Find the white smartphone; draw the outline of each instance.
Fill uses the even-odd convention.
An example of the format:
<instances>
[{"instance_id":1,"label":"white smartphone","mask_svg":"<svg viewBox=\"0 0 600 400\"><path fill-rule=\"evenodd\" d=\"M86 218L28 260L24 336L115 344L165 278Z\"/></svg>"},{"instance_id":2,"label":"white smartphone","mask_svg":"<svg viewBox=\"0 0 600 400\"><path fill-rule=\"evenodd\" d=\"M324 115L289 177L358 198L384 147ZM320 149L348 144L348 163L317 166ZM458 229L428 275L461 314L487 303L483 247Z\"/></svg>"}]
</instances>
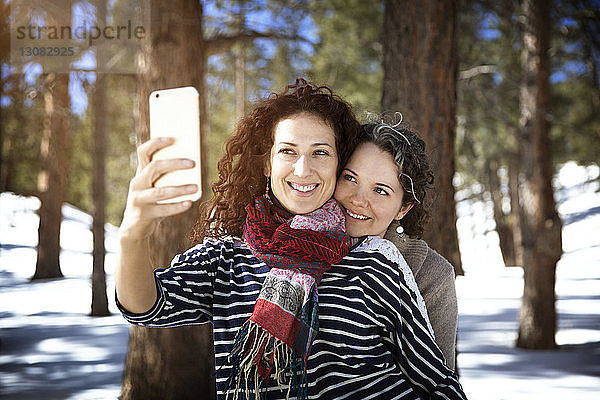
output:
<instances>
[{"instance_id":1,"label":"white smartphone","mask_svg":"<svg viewBox=\"0 0 600 400\"><path fill-rule=\"evenodd\" d=\"M155 182L155 187L174 186L192 184L198 185L198 192L161 201L158 203L172 203L186 200L197 201L201 195L201 181L200 155L201 149L199 114L199 96L197 91L193 86L159 90L151 93L149 98L150 138L167 137L173 137L175 140L173 144L156 152L152 159L164 159L185 158L194 160L195 164L193 168L175 171L165 174Z\"/></svg>"}]
</instances>

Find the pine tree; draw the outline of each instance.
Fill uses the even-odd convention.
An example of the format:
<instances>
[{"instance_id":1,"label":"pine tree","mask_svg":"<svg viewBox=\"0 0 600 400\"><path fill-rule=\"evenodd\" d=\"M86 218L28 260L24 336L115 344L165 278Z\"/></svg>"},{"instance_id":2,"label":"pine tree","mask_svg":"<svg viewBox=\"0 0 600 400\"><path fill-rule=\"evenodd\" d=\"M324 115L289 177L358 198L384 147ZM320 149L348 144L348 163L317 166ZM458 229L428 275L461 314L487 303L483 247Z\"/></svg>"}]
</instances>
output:
<instances>
[{"instance_id":1,"label":"pine tree","mask_svg":"<svg viewBox=\"0 0 600 400\"><path fill-rule=\"evenodd\" d=\"M561 236L562 224L557 212L553 196L552 179L552 154L550 140L550 122L547 118L550 114L550 59L548 54L550 43L550 6L547 0L523 0L522 5L522 26L523 39L522 56L523 78L521 85L520 105L521 109L521 160L524 177L523 193L521 197L523 206L522 215L524 278L524 290L520 314L519 334L517 341L517 347L533 349L551 349L555 347L555 335L557 327L555 284L555 277L556 264L562 254L562 245Z\"/></svg>"},{"instance_id":2,"label":"pine tree","mask_svg":"<svg viewBox=\"0 0 600 400\"><path fill-rule=\"evenodd\" d=\"M108 307L108 300L106 288L105 263L105 225L106 219L105 215L106 203L106 144L107 140L106 123L107 116L106 111L107 96L106 91L106 75L99 72L104 61L101 49L97 45L96 56L97 70L92 103L93 111L93 149L92 153L93 161L92 193L93 203L92 221L93 244L92 293L91 316L105 316L110 314ZM96 19L99 25L104 25L106 18L106 1L98 1L96 5Z\"/></svg>"},{"instance_id":3,"label":"pine tree","mask_svg":"<svg viewBox=\"0 0 600 400\"><path fill-rule=\"evenodd\" d=\"M133 326L130 331L129 344L124 373L121 399L161 398L165 399L212 398L215 393L214 380L211 376L214 366L212 358L212 325L205 325L160 329L155 329ZM206 48L202 30L202 6L201 2L154 0L150 3L151 11L151 20L149 44L144 50L143 63L138 85L136 128L138 143L142 143L149 139L148 110L148 96L152 90L192 85L200 92L201 137L203 137L206 117L204 94L204 72L206 60ZM163 219L149 240L150 258L154 266L167 266L174 255L190 246L186 239L193 222L198 216L197 207L193 207L187 213ZM200 159L203 177L206 161L204 153ZM203 197L210 192L203 182ZM206 151L202 140L202 151Z\"/></svg>"},{"instance_id":4,"label":"pine tree","mask_svg":"<svg viewBox=\"0 0 600 400\"><path fill-rule=\"evenodd\" d=\"M435 197L432 208L430 228L424 236L429 245L438 251L454 265L457 274L462 274L456 227L456 214L453 182L454 172L454 149L456 102L457 52L455 41L456 17L456 6L454 1L438 2L432 0L417 2L388 0L385 4L383 32L387 35L383 48L383 84L382 109L389 111L400 111L413 128L417 129L426 141L435 178Z\"/></svg>"}]
</instances>

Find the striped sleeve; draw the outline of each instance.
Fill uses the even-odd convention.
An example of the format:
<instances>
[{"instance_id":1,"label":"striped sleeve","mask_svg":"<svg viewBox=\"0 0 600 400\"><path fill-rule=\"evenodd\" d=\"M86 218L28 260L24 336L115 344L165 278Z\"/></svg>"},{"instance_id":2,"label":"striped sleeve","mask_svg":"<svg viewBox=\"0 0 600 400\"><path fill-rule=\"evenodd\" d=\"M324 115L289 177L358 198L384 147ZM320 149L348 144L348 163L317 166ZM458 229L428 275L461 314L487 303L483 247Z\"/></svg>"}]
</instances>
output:
<instances>
[{"instance_id":1,"label":"striped sleeve","mask_svg":"<svg viewBox=\"0 0 600 400\"><path fill-rule=\"evenodd\" d=\"M213 317L213 291L215 275L219 265L226 259L223 242L212 239L207 239L202 243L174 257L169 267L154 270L157 293L157 300L151 309L144 313L137 314L130 312L117 302L118 307L127 321L133 324L150 327L170 327L211 322Z\"/></svg>"},{"instance_id":2,"label":"striped sleeve","mask_svg":"<svg viewBox=\"0 0 600 400\"><path fill-rule=\"evenodd\" d=\"M398 346L397 359L401 369L415 386L428 393L431 399L467 399L454 371L447 367L442 352L436 344L432 335L427 326L427 321L420 310L414 294L407 283L404 275L400 273L399 277L400 299L400 307L398 315L398 322L396 328L396 341Z\"/></svg>"}]
</instances>

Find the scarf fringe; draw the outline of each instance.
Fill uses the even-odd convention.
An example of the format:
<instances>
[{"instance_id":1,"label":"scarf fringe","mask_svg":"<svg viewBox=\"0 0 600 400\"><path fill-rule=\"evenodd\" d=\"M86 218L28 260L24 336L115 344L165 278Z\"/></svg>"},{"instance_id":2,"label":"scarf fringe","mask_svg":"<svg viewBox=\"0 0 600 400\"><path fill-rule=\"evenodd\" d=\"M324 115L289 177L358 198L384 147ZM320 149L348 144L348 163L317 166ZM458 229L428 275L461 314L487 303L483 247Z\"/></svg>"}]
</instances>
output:
<instances>
[{"instance_id":1,"label":"scarf fringe","mask_svg":"<svg viewBox=\"0 0 600 400\"><path fill-rule=\"evenodd\" d=\"M259 356L258 364L273 364L275 378L279 386L287 385L286 399L288 399L293 388L297 389L297 399L305 399L307 394L307 381L306 370L303 360L295 354L293 350L288 345L265 330L253 321L247 320L239 330L235 340L232 352L229 356L228 361L233 367L229 377L226 400L230 400L228 395L233 394L232 400L239 400L240 390L244 391L246 400L250 400L250 390L253 386L255 400L260 400L263 380L259 374L256 363Z\"/></svg>"}]
</instances>

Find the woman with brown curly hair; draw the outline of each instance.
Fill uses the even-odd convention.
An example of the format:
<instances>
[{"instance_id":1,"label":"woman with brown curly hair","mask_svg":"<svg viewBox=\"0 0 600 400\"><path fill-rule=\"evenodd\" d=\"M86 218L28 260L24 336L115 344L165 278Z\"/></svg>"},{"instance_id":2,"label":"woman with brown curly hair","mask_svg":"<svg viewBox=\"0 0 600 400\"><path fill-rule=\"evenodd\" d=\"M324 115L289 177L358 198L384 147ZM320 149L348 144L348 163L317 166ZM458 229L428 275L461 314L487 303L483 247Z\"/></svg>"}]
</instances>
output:
<instances>
[{"instance_id":1,"label":"woman with brown curly hair","mask_svg":"<svg viewBox=\"0 0 600 400\"><path fill-rule=\"evenodd\" d=\"M373 252L358 245L351 249L344 227L344 213L332 197L337 176L355 144L360 127L349 106L326 87L316 87L300 79L282 93L267 98L241 121L218 166L220 179L213 187L213 197L203 208L203 216L196 226L197 245L174 258L169 267L152 271L146 253L146 235L158 217L176 214L190 207L190 203L161 204L156 202L196 190L188 187L154 188L152 182L168 171L190 167L185 160L152 160L152 155L170 142L152 139L139 147L140 166L131 183L128 202L120 232L120 257L116 274L118 305L128 321L145 326L162 327L212 322L214 335L217 391L219 398L323 398L364 398L377 394L379 398L418 398L428 395L449 398L465 398L456 377L445 365L427 327L427 322L401 270L384 258L372 260Z\"/></svg>"},{"instance_id":2,"label":"woman with brown curly hair","mask_svg":"<svg viewBox=\"0 0 600 400\"><path fill-rule=\"evenodd\" d=\"M453 268L449 262L420 239L429 216L428 206L433 179L423 139L406 125L378 123L362 124L358 145L339 177L334 197L341 205L346 218L346 232L354 238L369 235L384 237L394 243L410 268L420 292L438 345L443 352L448 368L455 369L455 348L458 313Z\"/></svg>"}]
</instances>

